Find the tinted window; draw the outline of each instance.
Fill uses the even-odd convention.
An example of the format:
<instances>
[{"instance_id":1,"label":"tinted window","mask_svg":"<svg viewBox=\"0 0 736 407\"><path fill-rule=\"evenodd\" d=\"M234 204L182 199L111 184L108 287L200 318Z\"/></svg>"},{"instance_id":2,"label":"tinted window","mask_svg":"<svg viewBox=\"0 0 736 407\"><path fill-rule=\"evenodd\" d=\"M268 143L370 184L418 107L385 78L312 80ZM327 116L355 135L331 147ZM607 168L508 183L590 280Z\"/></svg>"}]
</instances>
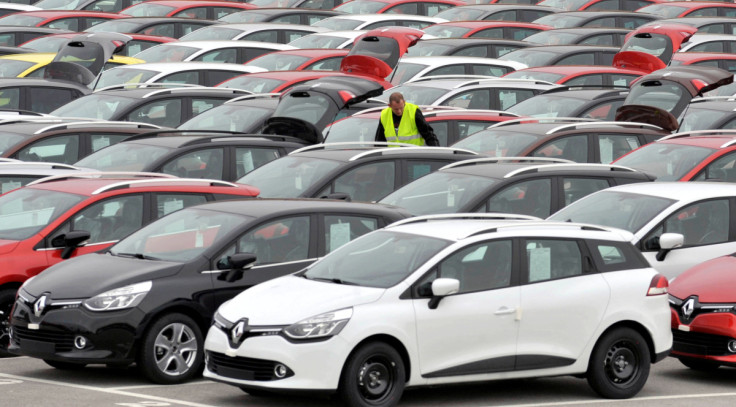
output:
<instances>
[{"instance_id":1,"label":"tinted window","mask_svg":"<svg viewBox=\"0 0 736 407\"><path fill-rule=\"evenodd\" d=\"M239 147L235 151L236 159L236 174L237 178L243 177L244 175L265 164L278 158L281 155L277 149L261 148Z\"/></svg>"},{"instance_id":2,"label":"tinted window","mask_svg":"<svg viewBox=\"0 0 736 407\"><path fill-rule=\"evenodd\" d=\"M581 275L583 272L583 266L582 257L577 241L549 239L528 239L526 242L526 258L528 267L527 274L527 281L531 283Z\"/></svg>"},{"instance_id":3,"label":"tinted window","mask_svg":"<svg viewBox=\"0 0 736 407\"><path fill-rule=\"evenodd\" d=\"M684 247L720 243L728 241L728 226L730 221L729 204L727 199L720 199L700 202L685 207L669 216L662 225L643 240L648 241L655 236L659 236L663 233L681 233L684 237Z\"/></svg>"},{"instance_id":4,"label":"tinted window","mask_svg":"<svg viewBox=\"0 0 736 407\"><path fill-rule=\"evenodd\" d=\"M460 283L458 294L507 287L511 285L512 257L512 242L508 240L500 240L471 245L454 253L439 263L436 272L421 280L420 284L426 284L437 278L448 278L457 279Z\"/></svg>"},{"instance_id":5,"label":"tinted window","mask_svg":"<svg viewBox=\"0 0 736 407\"><path fill-rule=\"evenodd\" d=\"M193 59L195 61L209 62L228 63L237 63L237 49L233 48L223 49L207 52Z\"/></svg>"},{"instance_id":6,"label":"tinted window","mask_svg":"<svg viewBox=\"0 0 736 407\"><path fill-rule=\"evenodd\" d=\"M42 88L32 87L30 88L31 106L31 111L39 113L49 113L67 103L79 95L79 92L67 89L49 88ZM0 96L1 101L3 96Z\"/></svg>"},{"instance_id":7,"label":"tinted window","mask_svg":"<svg viewBox=\"0 0 736 407\"><path fill-rule=\"evenodd\" d=\"M199 150L182 155L164 165L161 171L166 174L170 174L185 178L223 179L223 150L220 148L213 149L205 149Z\"/></svg>"},{"instance_id":8,"label":"tinted window","mask_svg":"<svg viewBox=\"0 0 736 407\"><path fill-rule=\"evenodd\" d=\"M153 124L166 127L177 127L182 121L182 101L179 99L166 99L152 102L142 106L130 112L127 117L131 121L136 121Z\"/></svg>"},{"instance_id":9,"label":"tinted window","mask_svg":"<svg viewBox=\"0 0 736 407\"><path fill-rule=\"evenodd\" d=\"M128 235L142 226L143 216L143 197L138 195L113 198L90 205L72 218L71 230L81 230L90 232L89 243L95 243L116 241Z\"/></svg>"},{"instance_id":10,"label":"tinted window","mask_svg":"<svg viewBox=\"0 0 736 407\"><path fill-rule=\"evenodd\" d=\"M203 195L175 193L155 193L155 202L157 210L157 218L162 217L185 207L206 203L208 199Z\"/></svg>"},{"instance_id":11,"label":"tinted window","mask_svg":"<svg viewBox=\"0 0 736 407\"><path fill-rule=\"evenodd\" d=\"M542 218L549 216L551 212L551 179L540 179L538 180L522 181L502 189L493 195L488 202L488 212L494 212L511 213L535 216Z\"/></svg>"},{"instance_id":12,"label":"tinted window","mask_svg":"<svg viewBox=\"0 0 736 407\"><path fill-rule=\"evenodd\" d=\"M351 197L353 201L360 201L369 202L379 200L390 193L395 189L395 162L391 161L386 161L362 165L347 172L337 178L333 184L332 192L339 193L346 193Z\"/></svg>"},{"instance_id":13,"label":"tinted window","mask_svg":"<svg viewBox=\"0 0 736 407\"><path fill-rule=\"evenodd\" d=\"M370 217L343 215L324 216L325 243L326 253L333 251L346 243L378 228L378 223L377 219Z\"/></svg>"},{"instance_id":14,"label":"tinted window","mask_svg":"<svg viewBox=\"0 0 736 407\"><path fill-rule=\"evenodd\" d=\"M68 164L72 164L79 160L79 135L64 135L45 138L30 145L19 151L17 155L20 160L27 161L34 161L55 162Z\"/></svg>"},{"instance_id":15,"label":"tinted window","mask_svg":"<svg viewBox=\"0 0 736 407\"><path fill-rule=\"evenodd\" d=\"M576 136L571 136L557 139L547 143L533 152L532 155L538 157L550 157L566 159L576 162L583 163L588 162L588 140L586 135L580 135Z\"/></svg>"},{"instance_id":16,"label":"tinted window","mask_svg":"<svg viewBox=\"0 0 736 407\"><path fill-rule=\"evenodd\" d=\"M563 178L563 192L565 200L565 205L568 205L581 198L592 193L609 187L610 186L608 181L604 179L586 178Z\"/></svg>"}]
</instances>

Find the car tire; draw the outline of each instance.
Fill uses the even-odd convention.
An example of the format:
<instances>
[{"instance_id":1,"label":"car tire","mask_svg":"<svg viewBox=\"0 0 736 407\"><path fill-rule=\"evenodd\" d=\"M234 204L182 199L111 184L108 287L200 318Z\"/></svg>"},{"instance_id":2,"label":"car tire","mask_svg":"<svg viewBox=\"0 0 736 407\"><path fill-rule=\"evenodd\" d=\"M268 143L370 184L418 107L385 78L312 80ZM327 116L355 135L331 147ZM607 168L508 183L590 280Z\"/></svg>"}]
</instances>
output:
<instances>
[{"instance_id":1,"label":"car tire","mask_svg":"<svg viewBox=\"0 0 736 407\"><path fill-rule=\"evenodd\" d=\"M642 389L646 382L649 374L651 362L649 349L643 337L633 329L625 327L619 327L611 330L603 335L598 341L591 355L587 373L587 379L590 386L602 397L613 399L624 399L633 397Z\"/></svg>"},{"instance_id":2,"label":"car tire","mask_svg":"<svg viewBox=\"0 0 736 407\"><path fill-rule=\"evenodd\" d=\"M0 292L0 358L15 356L7 351L10 340L9 332L10 328L10 321L11 311L15 301L15 297L17 290L13 289L2 289Z\"/></svg>"},{"instance_id":3,"label":"car tire","mask_svg":"<svg viewBox=\"0 0 736 407\"><path fill-rule=\"evenodd\" d=\"M353 352L345 364L340 380L338 391L340 397L346 405L354 407L385 407L397 405L402 395L405 385L405 370L404 363L399 353L391 346L382 342L372 342L363 345Z\"/></svg>"},{"instance_id":4,"label":"car tire","mask_svg":"<svg viewBox=\"0 0 736 407\"><path fill-rule=\"evenodd\" d=\"M80 370L86 367L86 363L80 363L61 361L44 359L43 361L48 365L54 368L61 370Z\"/></svg>"},{"instance_id":5,"label":"car tire","mask_svg":"<svg viewBox=\"0 0 736 407\"><path fill-rule=\"evenodd\" d=\"M706 372L713 371L719 368L720 364L716 362L705 360L693 358L678 358L681 363L687 367L694 370Z\"/></svg>"},{"instance_id":6,"label":"car tire","mask_svg":"<svg viewBox=\"0 0 736 407\"><path fill-rule=\"evenodd\" d=\"M148 379L158 384L174 384L184 382L199 374L203 368L203 338L200 328L191 317L176 313L166 315L153 322L144 335L139 352L137 363L139 368Z\"/></svg>"}]
</instances>

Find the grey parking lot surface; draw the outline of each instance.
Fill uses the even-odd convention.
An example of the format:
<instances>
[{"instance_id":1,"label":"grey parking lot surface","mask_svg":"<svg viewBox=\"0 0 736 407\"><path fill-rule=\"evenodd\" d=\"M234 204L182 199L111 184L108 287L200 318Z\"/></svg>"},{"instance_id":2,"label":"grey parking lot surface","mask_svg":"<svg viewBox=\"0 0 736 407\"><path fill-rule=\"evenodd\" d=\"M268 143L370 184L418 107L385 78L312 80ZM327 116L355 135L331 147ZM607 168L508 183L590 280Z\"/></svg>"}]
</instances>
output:
<instances>
[{"instance_id":1,"label":"grey parking lot surface","mask_svg":"<svg viewBox=\"0 0 736 407\"><path fill-rule=\"evenodd\" d=\"M152 384L139 376L135 368L115 369L94 366L75 371L65 371L52 368L40 360L24 357L0 359L0 406L113 406L146 407L182 406L201 407L257 406L272 407L301 406L308 407L340 405L331 399L299 396L252 397L232 386L200 379L185 384L169 386ZM653 367L647 384L636 398L627 400L608 400L599 398L588 386L586 380L570 377L559 377L485 382L480 384L417 388L406 391L399 406L491 407L504 406L524 407L565 406L635 407L644 406L702 406L715 407L736 405L736 369L723 368L711 373L696 372L686 368L674 359L669 358Z\"/></svg>"}]
</instances>

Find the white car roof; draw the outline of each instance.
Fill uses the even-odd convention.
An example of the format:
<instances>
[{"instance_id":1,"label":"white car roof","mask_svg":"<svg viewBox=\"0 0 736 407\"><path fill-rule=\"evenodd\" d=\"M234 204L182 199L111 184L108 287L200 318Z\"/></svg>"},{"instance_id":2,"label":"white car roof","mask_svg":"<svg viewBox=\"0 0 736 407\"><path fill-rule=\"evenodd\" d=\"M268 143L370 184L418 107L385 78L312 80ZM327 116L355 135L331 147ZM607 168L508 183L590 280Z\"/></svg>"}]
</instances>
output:
<instances>
[{"instance_id":1,"label":"white car roof","mask_svg":"<svg viewBox=\"0 0 736 407\"><path fill-rule=\"evenodd\" d=\"M659 197L681 201L696 201L713 197L731 196L736 197L736 183L700 182L690 182L659 182L622 185L609 188L602 191L615 191L626 192Z\"/></svg>"},{"instance_id":2,"label":"white car roof","mask_svg":"<svg viewBox=\"0 0 736 407\"><path fill-rule=\"evenodd\" d=\"M200 51L206 51L224 48L240 47L244 48L248 47L259 48L267 48L275 51L282 50L289 50L296 49L295 47L284 44L255 41L244 41L222 40L211 40L207 41L189 41L181 42L179 41L160 44L150 48L162 47L160 46L183 47L191 47L200 49Z\"/></svg>"},{"instance_id":3,"label":"white car roof","mask_svg":"<svg viewBox=\"0 0 736 407\"><path fill-rule=\"evenodd\" d=\"M435 23L449 22L446 19L426 16L401 14L395 14L388 13L384 14L354 14L335 16L319 21L323 21L337 19L343 19L363 21L363 22L368 23L378 22L388 20L398 20L423 21Z\"/></svg>"},{"instance_id":4,"label":"white car roof","mask_svg":"<svg viewBox=\"0 0 736 407\"><path fill-rule=\"evenodd\" d=\"M707 41L720 40L729 40L736 41L736 35L724 34L714 34L696 33L688 39L689 40L683 44L694 44L703 42Z\"/></svg>"},{"instance_id":5,"label":"white car roof","mask_svg":"<svg viewBox=\"0 0 736 407\"><path fill-rule=\"evenodd\" d=\"M263 72L268 71L262 68L247 66L240 64L187 61L185 65L180 62L162 62L124 65L109 69L137 69L155 71L161 74L168 74L196 69L217 70L221 70L240 71L244 73L250 73ZM158 75L151 79L156 79Z\"/></svg>"},{"instance_id":6,"label":"white car roof","mask_svg":"<svg viewBox=\"0 0 736 407\"><path fill-rule=\"evenodd\" d=\"M517 62L492 58L455 56L407 56L400 59L399 63L408 63L421 64L430 67L439 67L451 64L466 63L471 63L489 65L497 65L511 67L517 70L529 67L525 64Z\"/></svg>"},{"instance_id":7,"label":"white car roof","mask_svg":"<svg viewBox=\"0 0 736 407\"><path fill-rule=\"evenodd\" d=\"M217 24L205 27L203 28L222 28L239 30L245 32L252 32L270 29L284 29L303 30L317 32L326 32L331 30L325 28L316 26L295 24L273 23L233 23L229 24Z\"/></svg>"}]
</instances>

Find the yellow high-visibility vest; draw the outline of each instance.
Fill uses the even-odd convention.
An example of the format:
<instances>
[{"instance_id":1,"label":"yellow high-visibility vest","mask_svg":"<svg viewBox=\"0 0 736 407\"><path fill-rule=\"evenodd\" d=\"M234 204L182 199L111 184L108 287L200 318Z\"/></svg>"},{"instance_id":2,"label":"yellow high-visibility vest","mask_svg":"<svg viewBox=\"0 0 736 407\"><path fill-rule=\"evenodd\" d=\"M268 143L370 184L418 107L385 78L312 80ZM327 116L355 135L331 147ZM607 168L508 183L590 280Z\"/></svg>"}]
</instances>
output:
<instances>
[{"instance_id":1,"label":"yellow high-visibility vest","mask_svg":"<svg viewBox=\"0 0 736 407\"><path fill-rule=\"evenodd\" d=\"M418 106L410 103L405 103L401 121L398 128L398 136L396 133L393 120L393 116L391 108L386 108L381 111L381 122L387 142L395 142L413 144L419 146L425 146L425 142L423 138L420 134L416 125L415 116Z\"/></svg>"}]
</instances>

